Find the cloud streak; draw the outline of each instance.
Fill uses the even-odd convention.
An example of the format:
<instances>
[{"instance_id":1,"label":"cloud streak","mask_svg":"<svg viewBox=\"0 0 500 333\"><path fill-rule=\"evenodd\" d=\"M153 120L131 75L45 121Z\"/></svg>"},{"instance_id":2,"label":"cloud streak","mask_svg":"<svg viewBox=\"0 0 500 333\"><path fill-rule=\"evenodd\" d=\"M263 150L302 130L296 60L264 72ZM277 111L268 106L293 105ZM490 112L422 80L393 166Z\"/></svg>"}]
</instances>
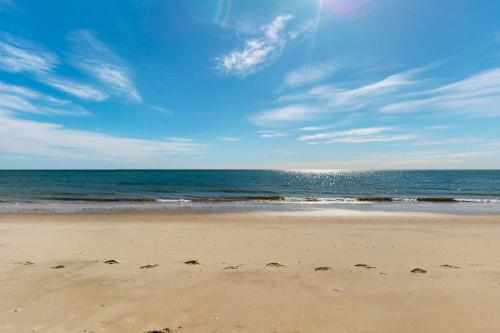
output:
<instances>
[{"instance_id":1,"label":"cloud streak","mask_svg":"<svg viewBox=\"0 0 500 333\"><path fill-rule=\"evenodd\" d=\"M19 39L5 32L0 32L0 70L13 73L19 73L42 74L50 72L58 65L60 61L56 55L46 50L42 47L33 43Z\"/></svg>"},{"instance_id":2,"label":"cloud streak","mask_svg":"<svg viewBox=\"0 0 500 333\"><path fill-rule=\"evenodd\" d=\"M500 105L500 68L494 68L472 75L462 80L433 89L421 91L415 94L417 97L411 98L386 105L380 108L380 112L385 113L402 113L439 111L444 112L458 113L473 116L500 116L500 110L497 105Z\"/></svg>"},{"instance_id":3,"label":"cloud streak","mask_svg":"<svg viewBox=\"0 0 500 333\"><path fill-rule=\"evenodd\" d=\"M203 145L197 143L162 140L148 140L114 136L87 131L69 129L57 124L16 119L0 113L0 135L2 139L2 145L0 145L0 152L24 156L32 156L48 158L79 160L134 162L148 160L148 162L157 161L168 161L169 156L192 154L198 152Z\"/></svg>"},{"instance_id":4,"label":"cloud streak","mask_svg":"<svg viewBox=\"0 0 500 333\"><path fill-rule=\"evenodd\" d=\"M259 126L280 126L300 121L307 120L314 118L315 116L323 111L322 109L305 105L295 104L288 106L264 110L250 117L250 120L255 124Z\"/></svg>"},{"instance_id":5,"label":"cloud streak","mask_svg":"<svg viewBox=\"0 0 500 333\"><path fill-rule=\"evenodd\" d=\"M335 111L345 111L356 110L375 103L380 102L380 98L385 97L391 94L402 90L418 83L414 78L418 71L417 69L391 75L379 81L354 88L348 89L342 88L332 85L322 85L311 88L304 93L284 95L280 99L281 102L295 102L299 101L312 103L313 102L320 103Z\"/></svg>"},{"instance_id":6,"label":"cloud streak","mask_svg":"<svg viewBox=\"0 0 500 333\"><path fill-rule=\"evenodd\" d=\"M32 75L33 78L51 87L64 92L68 94L82 99L94 101L102 101L108 98L107 94L88 84L81 83L76 81L60 77L54 73L61 62L58 56L39 45L13 36L4 32L0 32L0 70L13 73L26 73Z\"/></svg>"},{"instance_id":7,"label":"cloud streak","mask_svg":"<svg viewBox=\"0 0 500 333\"><path fill-rule=\"evenodd\" d=\"M235 137L219 137L217 138L219 141L232 142L236 142L241 141L241 138Z\"/></svg>"},{"instance_id":8,"label":"cloud streak","mask_svg":"<svg viewBox=\"0 0 500 333\"><path fill-rule=\"evenodd\" d=\"M289 87L295 87L317 82L323 80L337 71L337 67L330 63L320 63L322 64L311 65L307 65L300 68L292 71L287 74L284 81L284 84Z\"/></svg>"},{"instance_id":9,"label":"cloud streak","mask_svg":"<svg viewBox=\"0 0 500 333\"><path fill-rule=\"evenodd\" d=\"M69 39L73 45L74 49L73 60L73 65L106 85L112 90L118 94L124 96L133 101L138 102L142 102L142 97L135 85L129 68L124 60L117 55L92 32L85 30L79 30L69 34Z\"/></svg>"},{"instance_id":10,"label":"cloud streak","mask_svg":"<svg viewBox=\"0 0 500 333\"><path fill-rule=\"evenodd\" d=\"M297 34L287 32L286 28L288 23L294 18L290 15L277 16L270 24L262 27L260 36L245 41L243 47L234 50L222 56L216 58L217 67L227 74L231 74L243 77L256 72L270 63L270 61L279 56L287 44L292 40L297 37Z\"/></svg>"},{"instance_id":11,"label":"cloud streak","mask_svg":"<svg viewBox=\"0 0 500 333\"><path fill-rule=\"evenodd\" d=\"M260 131L260 137L264 139L272 139L277 138L289 136L285 133L272 130L267 130L265 131Z\"/></svg>"},{"instance_id":12,"label":"cloud streak","mask_svg":"<svg viewBox=\"0 0 500 333\"><path fill-rule=\"evenodd\" d=\"M391 142L412 140L416 138L416 135L406 134L396 134L394 128L388 127L373 127L369 128L361 128L348 130L329 132L325 132L300 136L299 141L317 144L318 143L358 143Z\"/></svg>"},{"instance_id":13,"label":"cloud streak","mask_svg":"<svg viewBox=\"0 0 500 333\"><path fill-rule=\"evenodd\" d=\"M12 85L3 83L0 80L0 111L15 113L49 114L66 115L89 115L88 111L80 106L70 101L58 99L21 86Z\"/></svg>"},{"instance_id":14,"label":"cloud streak","mask_svg":"<svg viewBox=\"0 0 500 333\"><path fill-rule=\"evenodd\" d=\"M107 94L89 85L78 82L68 79L52 76L48 76L43 79L44 83L52 87L79 98L92 101L103 101L109 98Z\"/></svg>"},{"instance_id":15,"label":"cloud streak","mask_svg":"<svg viewBox=\"0 0 500 333\"><path fill-rule=\"evenodd\" d=\"M332 113L349 112L356 111L369 106L379 105L382 103L394 93L403 91L419 83L415 78L416 74L424 69L415 69L404 72L391 75L381 80L349 89L331 85L318 85L307 90L292 94L281 95L277 101L284 106L269 109L257 112L249 119L255 124L259 126L280 126L320 118Z\"/></svg>"}]
</instances>

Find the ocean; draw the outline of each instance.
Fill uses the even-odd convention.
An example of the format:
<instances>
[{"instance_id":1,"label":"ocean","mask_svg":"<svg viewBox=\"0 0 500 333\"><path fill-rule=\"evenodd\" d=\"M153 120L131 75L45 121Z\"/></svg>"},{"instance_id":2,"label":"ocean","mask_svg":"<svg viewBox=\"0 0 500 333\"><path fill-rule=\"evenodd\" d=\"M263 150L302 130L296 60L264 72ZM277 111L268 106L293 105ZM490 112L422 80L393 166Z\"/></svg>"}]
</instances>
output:
<instances>
[{"instance_id":1,"label":"ocean","mask_svg":"<svg viewBox=\"0 0 500 333\"><path fill-rule=\"evenodd\" d=\"M63 211L125 209L167 209L183 207L235 207L255 207L275 209L294 209L334 207L361 209L404 209L484 211L500 211L500 170L430 170L374 171L298 170L74 170L54 171L2 170L0 174L0 212L21 211Z\"/></svg>"}]
</instances>

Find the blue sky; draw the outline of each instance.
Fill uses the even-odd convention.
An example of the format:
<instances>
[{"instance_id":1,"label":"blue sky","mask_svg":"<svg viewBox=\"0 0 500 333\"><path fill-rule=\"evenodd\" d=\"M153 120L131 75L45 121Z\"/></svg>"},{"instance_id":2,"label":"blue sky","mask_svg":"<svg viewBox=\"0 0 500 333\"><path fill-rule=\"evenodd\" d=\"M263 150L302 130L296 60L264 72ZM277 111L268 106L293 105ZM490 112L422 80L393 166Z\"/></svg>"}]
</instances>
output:
<instances>
[{"instance_id":1,"label":"blue sky","mask_svg":"<svg viewBox=\"0 0 500 333\"><path fill-rule=\"evenodd\" d=\"M0 168L340 168L344 169L471 168L500 168L500 2L476 0L405 0L260 0L96 1L0 0Z\"/></svg>"}]
</instances>

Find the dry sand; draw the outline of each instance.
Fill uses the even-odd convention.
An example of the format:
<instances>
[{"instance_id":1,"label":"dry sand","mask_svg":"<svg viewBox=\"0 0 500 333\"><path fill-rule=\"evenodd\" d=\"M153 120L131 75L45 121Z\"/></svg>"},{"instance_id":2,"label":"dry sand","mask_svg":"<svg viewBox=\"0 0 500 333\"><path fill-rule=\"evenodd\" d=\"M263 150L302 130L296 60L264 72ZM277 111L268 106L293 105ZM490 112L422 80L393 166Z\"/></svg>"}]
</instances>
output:
<instances>
[{"instance_id":1,"label":"dry sand","mask_svg":"<svg viewBox=\"0 0 500 333\"><path fill-rule=\"evenodd\" d=\"M398 332L500 332L500 216L468 216L365 213L361 214L255 213L196 214L122 213L118 214L76 214L72 215L26 214L0 215L0 332L90 332L194 332L199 333L218 332L287 333L312 332ZM414 268L422 268L427 273L411 273ZM188 265L183 262L195 259L200 264ZM105 264L105 260L117 260L116 264Z\"/></svg>"}]
</instances>

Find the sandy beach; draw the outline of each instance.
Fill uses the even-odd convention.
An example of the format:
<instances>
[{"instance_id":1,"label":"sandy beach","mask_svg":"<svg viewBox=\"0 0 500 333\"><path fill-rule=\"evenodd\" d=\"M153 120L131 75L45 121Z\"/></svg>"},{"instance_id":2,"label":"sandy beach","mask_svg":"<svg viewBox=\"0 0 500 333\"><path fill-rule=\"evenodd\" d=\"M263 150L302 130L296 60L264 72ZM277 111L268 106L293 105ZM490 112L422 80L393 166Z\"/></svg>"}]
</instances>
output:
<instances>
[{"instance_id":1,"label":"sandy beach","mask_svg":"<svg viewBox=\"0 0 500 333\"><path fill-rule=\"evenodd\" d=\"M275 213L187 213L45 214L0 214L0 332L65 332L187 332L267 332L271 333L336 332L498 332L500 325L500 216L447 215L407 213Z\"/></svg>"}]
</instances>

